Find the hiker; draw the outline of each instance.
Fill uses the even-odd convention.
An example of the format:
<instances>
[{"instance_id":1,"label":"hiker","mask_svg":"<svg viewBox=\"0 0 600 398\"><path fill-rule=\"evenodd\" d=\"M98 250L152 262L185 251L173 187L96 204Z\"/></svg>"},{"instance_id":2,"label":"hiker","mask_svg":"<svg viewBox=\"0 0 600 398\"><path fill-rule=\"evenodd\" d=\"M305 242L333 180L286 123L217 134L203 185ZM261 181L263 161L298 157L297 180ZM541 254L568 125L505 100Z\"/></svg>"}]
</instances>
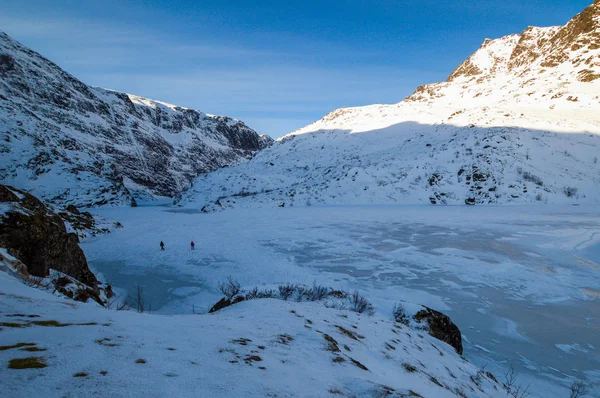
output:
<instances>
[{"instance_id":1,"label":"hiker","mask_svg":"<svg viewBox=\"0 0 600 398\"><path fill-rule=\"evenodd\" d=\"M194 250L195 248L195 244L192 240L190 246L191 244L191 250Z\"/></svg>"},{"instance_id":2,"label":"hiker","mask_svg":"<svg viewBox=\"0 0 600 398\"><path fill-rule=\"evenodd\" d=\"M162 251L166 250L164 248L164 242L162 241L161 240L160 245L161 251Z\"/></svg>"}]
</instances>

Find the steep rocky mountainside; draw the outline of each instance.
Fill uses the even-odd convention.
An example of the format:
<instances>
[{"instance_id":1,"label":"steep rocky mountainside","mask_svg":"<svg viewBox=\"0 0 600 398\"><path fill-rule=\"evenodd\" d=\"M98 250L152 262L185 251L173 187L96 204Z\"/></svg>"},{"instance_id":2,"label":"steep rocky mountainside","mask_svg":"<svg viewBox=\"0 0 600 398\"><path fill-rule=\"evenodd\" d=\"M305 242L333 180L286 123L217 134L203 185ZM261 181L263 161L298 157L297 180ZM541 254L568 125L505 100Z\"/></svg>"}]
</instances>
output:
<instances>
[{"instance_id":1,"label":"steep rocky mountainside","mask_svg":"<svg viewBox=\"0 0 600 398\"><path fill-rule=\"evenodd\" d=\"M521 34L487 41L443 82L419 87L413 94L398 104L339 109L328 114L322 119L279 139L274 146L260 153L250 162L200 177L185 201L189 206L211 211L230 207L277 206L323 204L422 203L445 204L566 203L598 202L600 194L600 3L596 1L564 26L544 28L529 27Z\"/></svg>"},{"instance_id":2,"label":"steep rocky mountainside","mask_svg":"<svg viewBox=\"0 0 600 398\"><path fill-rule=\"evenodd\" d=\"M225 117L208 115L201 112L118 92L87 86L45 58L0 32L0 181L34 193L43 199L62 205L92 206L110 203L127 203L159 197L175 197L188 187L193 179L201 174L251 158L258 151L270 145L273 141L268 137L259 135L240 121Z\"/></svg>"}]
</instances>

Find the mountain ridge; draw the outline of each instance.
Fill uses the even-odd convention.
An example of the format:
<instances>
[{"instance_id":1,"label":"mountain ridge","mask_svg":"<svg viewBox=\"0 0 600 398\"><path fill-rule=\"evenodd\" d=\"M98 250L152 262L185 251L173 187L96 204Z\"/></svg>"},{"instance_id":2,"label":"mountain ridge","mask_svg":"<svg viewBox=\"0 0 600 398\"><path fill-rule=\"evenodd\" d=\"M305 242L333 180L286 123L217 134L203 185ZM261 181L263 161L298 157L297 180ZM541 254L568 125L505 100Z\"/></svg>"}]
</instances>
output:
<instances>
[{"instance_id":1,"label":"mountain ridge","mask_svg":"<svg viewBox=\"0 0 600 398\"><path fill-rule=\"evenodd\" d=\"M374 105L333 110L320 120L280 138L275 145L245 165L200 177L184 202L210 211L230 207L324 204L426 204L582 203L598 201L600 184L598 158L600 138L600 44L600 6L596 2L563 26L544 28L529 27L522 33L487 41L451 73L447 81L420 86L402 102L390 105ZM560 45L548 53L548 49L558 40Z\"/></svg>"},{"instance_id":2,"label":"mountain ridge","mask_svg":"<svg viewBox=\"0 0 600 398\"><path fill-rule=\"evenodd\" d=\"M154 200L161 197L173 198L189 187L190 183L197 175L245 160L272 143L270 137L260 136L242 122L228 117L208 115L199 111L112 90L87 86L51 61L0 32L0 121L3 125L1 151L3 155L0 170L0 181L32 192L46 200L61 205L94 206L106 204L127 204L142 200Z\"/></svg>"}]
</instances>

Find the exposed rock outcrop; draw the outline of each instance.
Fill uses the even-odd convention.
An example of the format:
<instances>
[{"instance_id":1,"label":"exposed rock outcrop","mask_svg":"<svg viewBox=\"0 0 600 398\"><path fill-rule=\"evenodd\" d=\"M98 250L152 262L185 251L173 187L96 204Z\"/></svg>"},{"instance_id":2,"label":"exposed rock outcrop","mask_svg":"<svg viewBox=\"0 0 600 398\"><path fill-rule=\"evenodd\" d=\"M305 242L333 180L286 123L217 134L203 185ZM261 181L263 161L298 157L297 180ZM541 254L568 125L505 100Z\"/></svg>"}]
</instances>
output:
<instances>
[{"instance_id":1,"label":"exposed rock outcrop","mask_svg":"<svg viewBox=\"0 0 600 398\"><path fill-rule=\"evenodd\" d=\"M99 282L89 268L84 254L78 244L79 240L76 234L68 232L61 218L50 210L37 198L23 191L4 185L0 185L0 203L2 210L0 214L0 247L6 248L9 254L25 264L30 275L42 277L48 276L51 269L64 273L97 290Z\"/></svg>"},{"instance_id":2,"label":"exposed rock outcrop","mask_svg":"<svg viewBox=\"0 0 600 398\"><path fill-rule=\"evenodd\" d=\"M218 311L222 309L241 302L245 301L245 298L242 296L236 296L235 298L229 299L224 297L216 303L210 308L209 313L213 313Z\"/></svg>"},{"instance_id":3,"label":"exposed rock outcrop","mask_svg":"<svg viewBox=\"0 0 600 398\"><path fill-rule=\"evenodd\" d=\"M462 355L463 351L462 342L462 336L459 329L447 315L429 308L425 306L425 309L417 312L413 317L418 323L424 324L426 329L431 336L437 339L445 342L453 347L458 354Z\"/></svg>"},{"instance_id":4,"label":"exposed rock outcrop","mask_svg":"<svg viewBox=\"0 0 600 398\"><path fill-rule=\"evenodd\" d=\"M64 210L58 213L58 214L69 227L81 238L85 238L88 234L94 236L99 234L110 233L109 228L98 226L92 214L86 211L82 211L73 205L68 205ZM115 222L113 225L118 228L123 226L119 222Z\"/></svg>"}]
</instances>

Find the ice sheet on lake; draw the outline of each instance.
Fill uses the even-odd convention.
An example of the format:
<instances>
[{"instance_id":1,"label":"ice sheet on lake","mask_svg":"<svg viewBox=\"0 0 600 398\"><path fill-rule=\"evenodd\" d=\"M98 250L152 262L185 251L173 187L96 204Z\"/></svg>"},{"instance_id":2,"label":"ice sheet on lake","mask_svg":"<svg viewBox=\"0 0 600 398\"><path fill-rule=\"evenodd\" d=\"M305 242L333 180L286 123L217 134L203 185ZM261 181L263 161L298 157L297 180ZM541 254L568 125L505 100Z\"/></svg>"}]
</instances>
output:
<instances>
[{"instance_id":1,"label":"ice sheet on lake","mask_svg":"<svg viewBox=\"0 0 600 398\"><path fill-rule=\"evenodd\" d=\"M600 210L583 206L509 207L345 206L272 209L204 214L187 210L175 212L169 208L103 209L101 215L121 222L126 227L111 234L86 241L83 246L92 266L100 271L118 287L129 288L137 277L150 284L163 305L158 311L164 313L190 313L199 309L205 311L220 298L216 283L231 275L247 288L289 282L327 285L352 291L359 290L371 300L381 315L389 316L396 301L416 302L446 312L465 334L465 356L498 371L511 362L535 388L547 390L546 397L561 397L573 378L584 378L597 389L600 382L598 351L586 347L600 345L600 299L595 293L600 285L600 245L596 231L600 230ZM167 250L161 253L157 243L163 239ZM583 349L564 352L565 344ZM197 243L195 252L189 250L189 240Z\"/></svg>"}]
</instances>

